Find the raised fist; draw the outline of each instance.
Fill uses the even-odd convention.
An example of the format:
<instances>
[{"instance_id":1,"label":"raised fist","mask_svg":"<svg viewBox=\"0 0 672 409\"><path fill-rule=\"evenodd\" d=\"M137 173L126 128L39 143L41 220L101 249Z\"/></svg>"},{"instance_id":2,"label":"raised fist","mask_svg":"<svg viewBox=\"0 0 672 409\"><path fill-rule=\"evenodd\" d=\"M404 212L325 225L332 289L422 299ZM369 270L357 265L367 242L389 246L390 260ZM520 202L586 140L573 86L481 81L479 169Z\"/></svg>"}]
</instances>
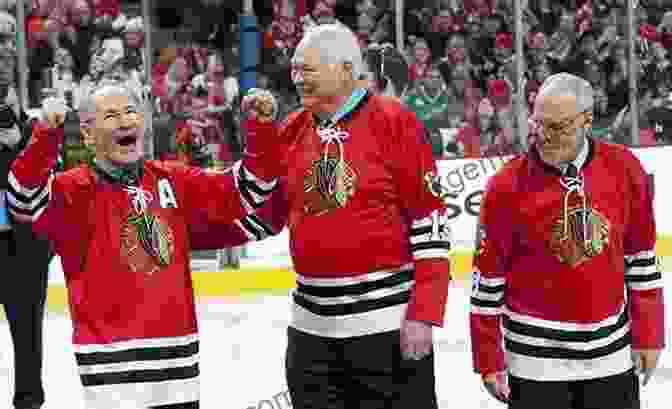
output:
<instances>
[{"instance_id":1,"label":"raised fist","mask_svg":"<svg viewBox=\"0 0 672 409\"><path fill-rule=\"evenodd\" d=\"M48 97L43 100L42 105L42 110L47 119L48 126L55 129L61 127L64 123L66 114L68 110L67 103L62 98L52 97Z\"/></svg>"},{"instance_id":2,"label":"raised fist","mask_svg":"<svg viewBox=\"0 0 672 409\"><path fill-rule=\"evenodd\" d=\"M242 101L241 108L241 112L251 117L253 116L262 121L270 121L276 118L278 110L277 101L270 91L254 88L249 91Z\"/></svg>"}]
</instances>

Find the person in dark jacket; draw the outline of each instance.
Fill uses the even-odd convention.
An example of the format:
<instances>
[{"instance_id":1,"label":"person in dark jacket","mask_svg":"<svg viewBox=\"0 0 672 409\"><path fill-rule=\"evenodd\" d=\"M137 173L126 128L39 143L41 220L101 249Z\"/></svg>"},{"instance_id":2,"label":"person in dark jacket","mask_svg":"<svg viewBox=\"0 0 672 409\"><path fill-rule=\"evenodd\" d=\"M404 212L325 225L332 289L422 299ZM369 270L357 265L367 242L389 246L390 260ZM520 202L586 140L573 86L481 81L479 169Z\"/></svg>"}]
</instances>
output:
<instances>
[{"instance_id":1,"label":"person in dark jacket","mask_svg":"<svg viewBox=\"0 0 672 409\"><path fill-rule=\"evenodd\" d=\"M11 187L11 183L8 179L8 171L13 161L28 141L30 134L25 114L17 114L14 108L6 103L9 89L13 83L15 65L14 44L16 23L11 15L0 12L0 227L0 262L4 279L0 289L0 302L4 307L10 329L14 350L14 383L15 387L13 403L16 409L38 409L44 404L44 394L42 378L42 332L47 286L48 267L50 258L48 242L38 239L34 236L30 225L16 223L9 217L6 193ZM40 192L35 192L35 200L41 200L42 196Z\"/></svg>"},{"instance_id":2,"label":"person in dark jacket","mask_svg":"<svg viewBox=\"0 0 672 409\"><path fill-rule=\"evenodd\" d=\"M44 402L44 395L42 377L42 335L47 287L47 279L50 257L50 247L47 241L35 237L29 224L17 223L9 216L8 222L0 233L0 264L8 267L6 273L15 273L12 277L5 280L0 288L0 301L3 305L9 325L14 349L14 378L15 389L13 402L16 409L38 409ZM11 187L8 178L8 170L15 157L28 142L29 132L16 146L9 147L0 141L0 194L4 195ZM0 128L5 126L5 112L0 112ZM0 206L0 212L5 210ZM12 108L6 107L4 111ZM0 133L6 129L0 129Z\"/></svg>"}]
</instances>

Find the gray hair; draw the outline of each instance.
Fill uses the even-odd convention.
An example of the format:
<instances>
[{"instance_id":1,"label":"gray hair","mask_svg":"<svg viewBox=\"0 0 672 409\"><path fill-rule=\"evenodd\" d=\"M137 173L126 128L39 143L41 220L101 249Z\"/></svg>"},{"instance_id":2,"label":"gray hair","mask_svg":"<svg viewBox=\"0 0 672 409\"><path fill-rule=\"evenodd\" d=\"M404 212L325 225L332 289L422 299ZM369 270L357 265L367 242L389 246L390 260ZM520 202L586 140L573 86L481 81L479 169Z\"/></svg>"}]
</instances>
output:
<instances>
[{"instance_id":1,"label":"gray hair","mask_svg":"<svg viewBox=\"0 0 672 409\"><path fill-rule=\"evenodd\" d=\"M80 125L84 127L90 126L93 119L92 115L96 113L97 109L97 102L98 98L108 96L126 96L134 104L139 107L142 105L142 99L138 93L134 91L123 83L106 83L99 86L95 87L83 96L79 104L78 110L80 117Z\"/></svg>"},{"instance_id":2,"label":"gray hair","mask_svg":"<svg viewBox=\"0 0 672 409\"><path fill-rule=\"evenodd\" d=\"M309 48L315 48L319 50L321 57L326 64L334 64L351 63L353 78L358 79L364 72L363 68L364 64L363 60L362 51L357 36L346 26L340 23L331 23L316 26L309 29L300 42L297 47L293 59L293 63L298 64L302 63L305 50Z\"/></svg>"},{"instance_id":3,"label":"gray hair","mask_svg":"<svg viewBox=\"0 0 672 409\"><path fill-rule=\"evenodd\" d=\"M544 97L551 96L574 96L577 100L577 108L579 112L592 112L594 105L594 92L590 83L584 79L568 73L564 72L551 75L543 83L537 95L537 101Z\"/></svg>"}]
</instances>

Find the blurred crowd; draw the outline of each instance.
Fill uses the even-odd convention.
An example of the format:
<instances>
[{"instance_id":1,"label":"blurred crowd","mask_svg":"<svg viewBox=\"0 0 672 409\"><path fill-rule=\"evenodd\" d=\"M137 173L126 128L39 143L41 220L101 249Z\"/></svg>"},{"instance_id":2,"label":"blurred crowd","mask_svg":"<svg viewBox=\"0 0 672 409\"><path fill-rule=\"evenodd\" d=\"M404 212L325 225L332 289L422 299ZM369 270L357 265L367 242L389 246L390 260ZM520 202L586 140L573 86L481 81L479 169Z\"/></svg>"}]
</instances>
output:
<instances>
[{"instance_id":1,"label":"blurred crowd","mask_svg":"<svg viewBox=\"0 0 672 409\"><path fill-rule=\"evenodd\" d=\"M419 0L405 2L403 51L375 60L398 72L390 74L404 102L423 120L430 131L436 158L476 157L517 152L527 147L526 129L517 129L524 123L539 86L553 72L566 71L581 75L592 83L596 93L593 137L631 145L632 141L629 96L629 30L625 0L522 0L524 61L519 62L515 53L514 0ZM179 18L168 41L156 42L151 70L145 67L143 23L139 1L99 0L27 0L27 34L29 61L29 97L31 107L39 108L46 97L59 96L75 110L86 90L105 80L128 81L141 90L154 110L153 132L158 155L213 166L223 166L238 158L243 143L237 106L240 100L239 65L240 46L237 22L230 14L241 11L223 0L200 0L208 16L227 16L220 19L203 19L186 10ZM368 56L397 46L394 0L254 0L262 37L257 87L270 89L280 101L282 117L299 105L291 83L289 66L292 53L307 25L339 21L356 31ZM672 0L639 0L636 8L635 43L638 107L639 145L648 147L672 142ZM521 86L516 79L518 65L524 68ZM12 11L13 0L3 0L0 6ZM524 101L520 111L514 102L521 93Z\"/></svg>"}]
</instances>

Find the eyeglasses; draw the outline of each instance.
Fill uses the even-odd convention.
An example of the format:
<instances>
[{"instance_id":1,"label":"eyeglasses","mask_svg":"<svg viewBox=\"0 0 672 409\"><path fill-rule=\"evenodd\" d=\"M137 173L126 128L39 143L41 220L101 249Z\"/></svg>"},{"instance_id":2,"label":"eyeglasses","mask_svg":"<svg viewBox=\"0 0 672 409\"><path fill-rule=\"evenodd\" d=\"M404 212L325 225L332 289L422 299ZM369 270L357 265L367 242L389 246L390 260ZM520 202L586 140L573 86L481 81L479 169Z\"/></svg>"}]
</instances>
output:
<instances>
[{"instance_id":1,"label":"eyeglasses","mask_svg":"<svg viewBox=\"0 0 672 409\"><path fill-rule=\"evenodd\" d=\"M576 129L575 121L589 112L587 111L583 111L574 116L561 121L548 123L537 119L531 119L530 121L532 126L538 131L542 131L543 135L548 135L549 137L558 136L566 136Z\"/></svg>"}]
</instances>

